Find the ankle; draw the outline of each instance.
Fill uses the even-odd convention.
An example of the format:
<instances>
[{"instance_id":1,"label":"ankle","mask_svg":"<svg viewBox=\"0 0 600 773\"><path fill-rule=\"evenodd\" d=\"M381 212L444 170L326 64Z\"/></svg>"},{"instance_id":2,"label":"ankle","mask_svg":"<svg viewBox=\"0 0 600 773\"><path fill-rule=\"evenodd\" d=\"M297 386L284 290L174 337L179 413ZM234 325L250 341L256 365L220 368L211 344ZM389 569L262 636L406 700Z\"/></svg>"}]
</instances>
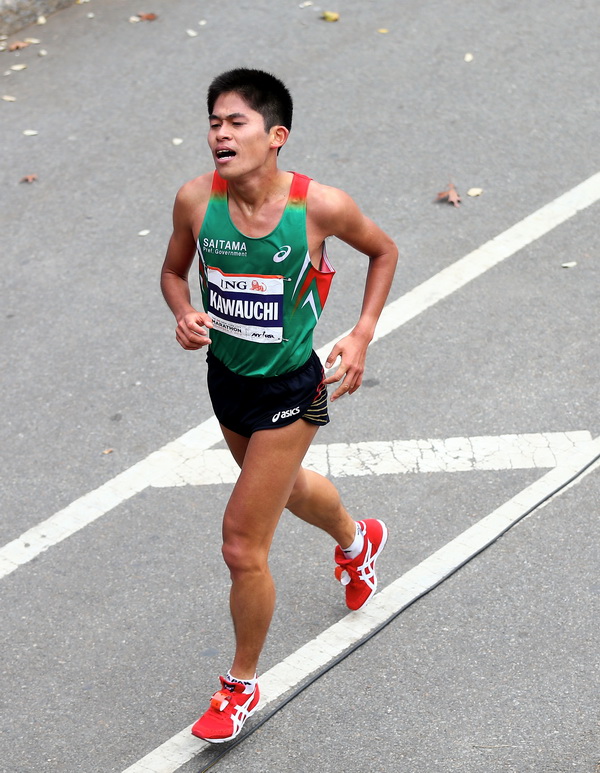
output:
<instances>
[{"instance_id":1,"label":"ankle","mask_svg":"<svg viewBox=\"0 0 600 773\"><path fill-rule=\"evenodd\" d=\"M350 559L354 559L362 552L364 545L364 535L360 526L357 522L355 525L355 533L353 541L345 548L340 545L345 557Z\"/></svg>"},{"instance_id":2,"label":"ankle","mask_svg":"<svg viewBox=\"0 0 600 773\"><path fill-rule=\"evenodd\" d=\"M256 671L253 677L250 678L246 677L234 676L230 671L226 674L225 678L228 682L239 683L244 685L244 692L249 693L253 692L256 686L257 680L257 676Z\"/></svg>"}]
</instances>

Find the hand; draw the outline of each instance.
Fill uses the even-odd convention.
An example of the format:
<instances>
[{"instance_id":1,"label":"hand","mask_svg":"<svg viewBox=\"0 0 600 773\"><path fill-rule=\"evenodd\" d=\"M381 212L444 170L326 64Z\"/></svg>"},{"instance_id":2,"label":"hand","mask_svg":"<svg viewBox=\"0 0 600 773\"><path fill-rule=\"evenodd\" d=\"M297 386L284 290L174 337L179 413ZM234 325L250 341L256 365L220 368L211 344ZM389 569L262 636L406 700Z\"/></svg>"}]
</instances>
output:
<instances>
[{"instance_id":1,"label":"hand","mask_svg":"<svg viewBox=\"0 0 600 773\"><path fill-rule=\"evenodd\" d=\"M209 315L202 312L194 311L184 314L178 321L176 331L176 337L179 344L186 350L196 350L208 345L212 342L207 331L214 326Z\"/></svg>"},{"instance_id":2,"label":"hand","mask_svg":"<svg viewBox=\"0 0 600 773\"><path fill-rule=\"evenodd\" d=\"M342 382L331 396L331 402L346 394L352 394L361 386L364 370L368 340L355 333L351 333L339 341L333 348L325 363L327 369L332 368L339 356L340 363L334 374L325 379L325 384Z\"/></svg>"}]
</instances>

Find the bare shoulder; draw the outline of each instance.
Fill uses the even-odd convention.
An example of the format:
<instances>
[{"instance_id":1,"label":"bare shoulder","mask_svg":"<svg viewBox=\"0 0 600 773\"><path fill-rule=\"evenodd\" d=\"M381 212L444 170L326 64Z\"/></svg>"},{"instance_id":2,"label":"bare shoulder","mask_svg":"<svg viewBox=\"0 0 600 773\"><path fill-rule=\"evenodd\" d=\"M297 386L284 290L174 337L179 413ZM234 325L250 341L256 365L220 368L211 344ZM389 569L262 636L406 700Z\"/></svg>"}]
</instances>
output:
<instances>
[{"instance_id":1,"label":"bare shoulder","mask_svg":"<svg viewBox=\"0 0 600 773\"><path fill-rule=\"evenodd\" d=\"M307 199L307 207L317 218L326 217L334 217L344 213L345 208L351 205L355 207L357 206L349 194L340 189L317 182L312 180L308 190Z\"/></svg>"},{"instance_id":2,"label":"bare shoulder","mask_svg":"<svg viewBox=\"0 0 600 773\"><path fill-rule=\"evenodd\" d=\"M179 223L184 226L188 224L197 235L202 222L210 196L213 177L213 172L195 178L182 185L177 194L175 201L173 214L176 225Z\"/></svg>"},{"instance_id":3,"label":"bare shoulder","mask_svg":"<svg viewBox=\"0 0 600 773\"><path fill-rule=\"evenodd\" d=\"M203 201L207 201L210 196L212 181L213 177L213 173L207 173L188 181L182 185L177 194L176 200L176 204L180 204L184 206L191 205L197 205Z\"/></svg>"},{"instance_id":4,"label":"bare shoulder","mask_svg":"<svg viewBox=\"0 0 600 773\"><path fill-rule=\"evenodd\" d=\"M307 196L307 229L310 243L315 244L330 236L335 236L366 255L371 256L397 252L394 242L373 220L364 213L350 195L340 189L314 182L310 183Z\"/></svg>"},{"instance_id":5,"label":"bare shoulder","mask_svg":"<svg viewBox=\"0 0 600 773\"><path fill-rule=\"evenodd\" d=\"M342 190L334 187L311 181L307 196L307 216L312 225L320 231L324 237L343 233L364 216L356 203L349 194Z\"/></svg>"}]
</instances>

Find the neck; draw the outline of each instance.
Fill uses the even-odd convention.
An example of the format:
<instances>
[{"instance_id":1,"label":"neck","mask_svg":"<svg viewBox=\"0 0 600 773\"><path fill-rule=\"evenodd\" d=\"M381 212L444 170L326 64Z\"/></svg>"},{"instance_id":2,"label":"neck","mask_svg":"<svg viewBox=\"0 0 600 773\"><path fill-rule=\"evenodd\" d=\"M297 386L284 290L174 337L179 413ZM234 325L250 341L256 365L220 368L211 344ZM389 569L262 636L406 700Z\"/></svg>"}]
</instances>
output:
<instances>
[{"instance_id":1,"label":"neck","mask_svg":"<svg viewBox=\"0 0 600 773\"><path fill-rule=\"evenodd\" d=\"M228 181L228 196L241 209L248 211L255 211L265 205L287 197L290 185L290 173L276 169L270 170L262 170L247 177Z\"/></svg>"}]
</instances>

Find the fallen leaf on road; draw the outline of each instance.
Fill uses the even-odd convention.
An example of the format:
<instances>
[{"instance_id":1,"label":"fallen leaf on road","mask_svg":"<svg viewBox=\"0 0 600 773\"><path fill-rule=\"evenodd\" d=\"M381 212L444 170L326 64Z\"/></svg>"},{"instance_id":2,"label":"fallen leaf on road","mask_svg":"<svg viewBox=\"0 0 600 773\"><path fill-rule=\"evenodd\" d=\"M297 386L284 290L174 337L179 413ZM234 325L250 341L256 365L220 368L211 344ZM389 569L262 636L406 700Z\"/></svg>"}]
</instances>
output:
<instances>
[{"instance_id":1,"label":"fallen leaf on road","mask_svg":"<svg viewBox=\"0 0 600 773\"><path fill-rule=\"evenodd\" d=\"M8 48L9 52L20 50L26 48L30 45L30 43L26 41L14 41L13 43L9 44Z\"/></svg>"},{"instance_id":2,"label":"fallen leaf on road","mask_svg":"<svg viewBox=\"0 0 600 773\"><path fill-rule=\"evenodd\" d=\"M157 14L153 13L144 13L142 14L138 14L138 17L140 21L153 21L157 19L158 18Z\"/></svg>"},{"instance_id":3,"label":"fallen leaf on road","mask_svg":"<svg viewBox=\"0 0 600 773\"><path fill-rule=\"evenodd\" d=\"M437 201L446 201L456 207L460 206L461 198L456 189L453 183L450 183L447 190L437 194Z\"/></svg>"},{"instance_id":4,"label":"fallen leaf on road","mask_svg":"<svg viewBox=\"0 0 600 773\"><path fill-rule=\"evenodd\" d=\"M326 21L329 22L335 22L339 20L340 16L340 14L336 12L326 11L325 10L322 14L321 18Z\"/></svg>"},{"instance_id":5,"label":"fallen leaf on road","mask_svg":"<svg viewBox=\"0 0 600 773\"><path fill-rule=\"evenodd\" d=\"M389 33L389 29L385 28L379 28L378 31L378 33L383 34L387 34Z\"/></svg>"},{"instance_id":6,"label":"fallen leaf on road","mask_svg":"<svg viewBox=\"0 0 600 773\"><path fill-rule=\"evenodd\" d=\"M107 455L113 453L114 449L110 448L108 448L102 451L103 456L104 455Z\"/></svg>"},{"instance_id":7,"label":"fallen leaf on road","mask_svg":"<svg viewBox=\"0 0 600 773\"><path fill-rule=\"evenodd\" d=\"M38 176L35 174L28 174L30 175L25 175L20 181L20 183L32 183L38 180Z\"/></svg>"}]
</instances>

